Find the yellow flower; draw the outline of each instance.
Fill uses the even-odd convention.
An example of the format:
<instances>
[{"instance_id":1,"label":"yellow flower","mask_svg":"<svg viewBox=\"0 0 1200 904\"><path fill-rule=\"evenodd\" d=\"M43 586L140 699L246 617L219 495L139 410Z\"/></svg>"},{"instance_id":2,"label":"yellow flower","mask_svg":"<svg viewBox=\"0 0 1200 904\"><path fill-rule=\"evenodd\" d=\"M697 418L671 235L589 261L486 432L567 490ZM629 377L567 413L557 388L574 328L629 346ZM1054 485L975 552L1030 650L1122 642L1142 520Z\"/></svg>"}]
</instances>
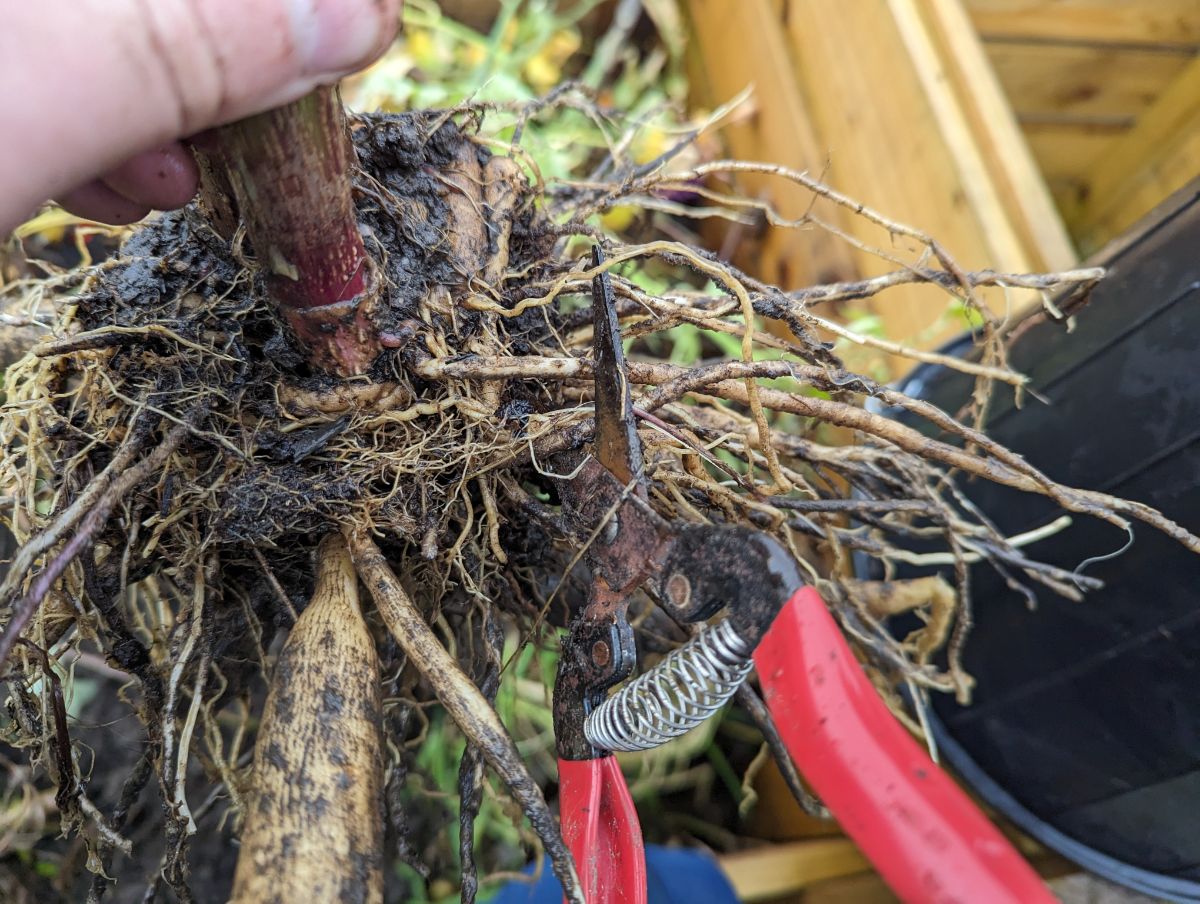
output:
<instances>
[{"instance_id":1,"label":"yellow flower","mask_svg":"<svg viewBox=\"0 0 1200 904\"><path fill-rule=\"evenodd\" d=\"M486 47L479 44L469 43L464 46L462 53L463 61L467 66L474 67L480 65L486 59L487 53Z\"/></svg>"},{"instance_id":2,"label":"yellow flower","mask_svg":"<svg viewBox=\"0 0 1200 904\"><path fill-rule=\"evenodd\" d=\"M600 222L605 229L611 232L619 234L628 229L633 223L638 209L632 205L617 205L610 208L600 215Z\"/></svg>"},{"instance_id":3,"label":"yellow flower","mask_svg":"<svg viewBox=\"0 0 1200 904\"><path fill-rule=\"evenodd\" d=\"M634 139L632 149L632 155L636 163L641 164L647 163L655 159L668 150L672 144L671 137L661 129L653 127L649 127L640 131Z\"/></svg>"},{"instance_id":4,"label":"yellow flower","mask_svg":"<svg viewBox=\"0 0 1200 904\"><path fill-rule=\"evenodd\" d=\"M581 39L579 33L572 29L557 31L525 65L523 71L524 77L535 90L547 91L561 81L563 65L580 47Z\"/></svg>"},{"instance_id":5,"label":"yellow flower","mask_svg":"<svg viewBox=\"0 0 1200 904\"><path fill-rule=\"evenodd\" d=\"M439 59L439 48L433 35L429 30L421 29L414 29L406 35L407 50L416 64L424 70L437 65Z\"/></svg>"}]
</instances>

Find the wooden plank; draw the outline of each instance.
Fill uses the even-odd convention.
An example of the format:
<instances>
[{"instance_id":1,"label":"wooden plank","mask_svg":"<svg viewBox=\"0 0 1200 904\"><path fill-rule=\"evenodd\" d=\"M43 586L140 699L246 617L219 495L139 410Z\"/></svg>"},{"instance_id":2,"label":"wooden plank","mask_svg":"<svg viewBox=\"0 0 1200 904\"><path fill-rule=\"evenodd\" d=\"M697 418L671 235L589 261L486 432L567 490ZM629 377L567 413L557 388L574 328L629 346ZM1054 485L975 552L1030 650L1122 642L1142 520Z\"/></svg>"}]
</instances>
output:
<instances>
[{"instance_id":1,"label":"wooden plank","mask_svg":"<svg viewBox=\"0 0 1200 904\"><path fill-rule=\"evenodd\" d=\"M1041 172L1049 182L1059 179L1074 179L1080 182L1101 156L1112 148L1118 140L1130 131L1130 127L1120 126L1099 126L1047 123L1027 124L1023 130L1030 149Z\"/></svg>"},{"instance_id":2,"label":"wooden plank","mask_svg":"<svg viewBox=\"0 0 1200 904\"><path fill-rule=\"evenodd\" d=\"M717 0L687 0L692 27L693 86L710 105L727 99L751 82L757 86L755 113L725 131L731 152L742 158L781 162L814 173L849 196L935 237L968 269L992 267L1019 271L1069 266L1076 258L1050 198L976 37L954 0L855 0L833 8L824 0L750 0L739 5ZM769 228L763 252L738 259L759 277L788 286L829 278L834 271L868 277L918 259L920 247L820 201L812 211L847 233L853 246L825 243L841 256L811 259L814 231L799 236ZM905 286L865 305L882 319L889 338L933 344L961 328L943 316L949 298L928 286ZM992 294L997 308L1034 298L1029 293ZM771 179L750 186L779 202ZM807 212L808 199L800 193L788 214ZM877 368L881 357L873 354L855 366ZM893 358L894 376L908 365Z\"/></svg>"},{"instance_id":3,"label":"wooden plank","mask_svg":"<svg viewBox=\"0 0 1200 904\"><path fill-rule=\"evenodd\" d=\"M718 863L741 900L747 903L780 899L784 896L808 904L888 904L898 900L850 840L843 838L826 838L771 845L721 856ZM1078 867L1057 855L1043 851L1031 859L1031 865L1044 878L1051 879L1076 872Z\"/></svg>"},{"instance_id":4,"label":"wooden plank","mask_svg":"<svg viewBox=\"0 0 1200 904\"><path fill-rule=\"evenodd\" d=\"M837 188L890 215L939 236L959 236L951 245L952 252L977 259L989 256L972 214L952 155L940 137L938 121L887 0L869 0L840 4L835 16L821 0L789 0L786 20L793 62L829 163L826 179ZM858 227L855 235L868 235Z\"/></svg>"},{"instance_id":5,"label":"wooden plank","mask_svg":"<svg viewBox=\"0 0 1200 904\"><path fill-rule=\"evenodd\" d=\"M863 872L870 869L868 862L850 840L843 838L807 840L778 845L772 845L722 856L717 861L742 902L751 902L769 900L788 894L794 894L817 882Z\"/></svg>"},{"instance_id":6,"label":"wooden plank","mask_svg":"<svg viewBox=\"0 0 1200 904\"><path fill-rule=\"evenodd\" d=\"M1016 228L946 69L914 0L858 0L838 5L835 16L823 0L792 0L787 5L787 26L793 61L819 136L829 153L827 180L835 187L894 218L912 224L940 240L965 268L988 266L1024 270L1033 266L1035 255ZM939 320L947 301L943 294L919 286L890 291L869 307L883 319L885 333L891 338L934 343L956 331L955 325ZM896 253L903 251L875 228L855 218L848 226L857 239ZM863 275L873 275L895 265L861 252L855 256Z\"/></svg>"},{"instance_id":7,"label":"wooden plank","mask_svg":"<svg viewBox=\"0 0 1200 904\"><path fill-rule=\"evenodd\" d=\"M983 37L1000 36L1032 38L1078 42L1145 43L1191 46L1200 45L1200 5L1194 0L965 0L965 5L974 25Z\"/></svg>"},{"instance_id":8,"label":"wooden plank","mask_svg":"<svg viewBox=\"0 0 1200 904\"><path fill-rule=\"evenodd\" d=\"M899 900L876 873L871 872L832 878L811 884L797 899L798 904L898 904ZM1032 859L1031 864L1042 878L1051 880L1078 873L1079 867L1056 855L1049 854Z\"/></svg>"},{"instance_id":9,"label":"wooden plank","mask_svg":"<svg viewBox=\"0 0 1200 904\"><path fill-rule=\"evenodd\" d=\"M958 101L984 157L987 170L1034 266L1040 269L1061 269L1073 266L1077 260L1076 253L1042 174L992 67L987 64L983 48L959 0L926 0L921 8Z\"/></svg>"},{"instance_id":10,"label":"wooden plank","mask_svg":"<svg viewBox=\"0 0 1200 904\"><path fill-rule=\"evenodd\" d=\"M1087 178L1086 197L1072 223L1085 249L1094 250L1132 225L1172 193L1200 176L1200 59L1198 55L1141 118L1136 127L1120 139L1096 163Z\"/></svg>"},{"instance_id":11,"label":"wooden plank","mask_svg":"<svg viewBox=\"0 0 1200 904\"><path fill-rule=\"evenodd\" d=\"M837 189L895 218L948 241L949 250L969 268L993 257L976 218L951 151L941 139L938 122L887 0L863 0L839 5L836 16L822 0L788 0L786 21L793 62L829 162L823 178ZM890 290L884 298L871 299L864 307L880 316L887 337L907 340L935 324L946 301L939 293L919 286ZM857 218L848 221L848 230L858 240L891 252L889 237ZM874 254L856 252L855 259L861 276L876 275L894 266ZM888 361L895 375L903 372L903 360ZM906 241L896 252L914 256ZM855 361L853 367L871 367L869 360Z\"/></svg>"},{"instance_id":12,"label":"wooden plank","mask_svg":"<svg viewBox=\"0 0 1200 904\"><path fill-rule=\"evenodd\" d=\"M1030 124L1023 129L1030 149L1063 218L1069 221L1077 212L1085 198L1087 173L1101 157L1110 150L1121 137L1130 130L1126 127L1104 127L1052 124Z\"/></svg>"},{"instance_id":13,"label":"wooden plank","mask_svg":"<svg viewBox=\"0 0 1200 904\"><path fill-rule=\"evenodd\" d=\"M754 784L758 799L750 813L747 828L753 837L771 841L791 841L796 839L834 836L842 834L840 828L833 820L818 819L807 814L797 804L775 762L771 759L756 777Z\"/></svg>"},{"instance_id":14,"label":"wooden plank","mask_svg":"<svg viewBox=\"0 0 1200 904\"><path fill-rule=\"evenodd\" d=\"M813 132L812 121L795 80L777 14L771 0L750 0L734 4L721 0L688 0L686 6L693 38L692 85L710 108L730 100L752 84L755 90L752 115L735 116L735 122L720 130L734 158L781 164L800 171L821 172L825 155ZM855 278L856 268L847 247L822 231L769 228L755 255L754 275L788 290L810 284ZM800 218L813 204L809 193L782 179L748 174L738 180L739 189L750 196L768 198L785 218ZM840 224L843 215L823 201L812 207L822 217Z\"/></svg>"},{"instance_id":15,"label":"wooden plank","mask_svg":"<svg viewBox=\"0 0 1200 904\"><path fill-rule=\"evenodd\" d=\"M835 878L816 883L806 890L797 900L802 904L899 904L900 900L876 873L864 873L858 875Z\"/></svg>"},{"instance_id":16,"label":"wooden plank","mask_svg":"<svg viewBox=\"0 0 1200 904\"><path fill-rule=\"evenodd\" d=\"M1136 119L1190 62L1190 54L1115 47L1095 47L990 41L985 46L1001 84L1021 122L1068 122L1131 126Z\"/></svg>"},{"instance_id":17,"label":"wooden plank","mask_svg":"<svg viewBox=\"0 0 1200 904\"><path fill-rule=\"evenodd\" d=\"M1033 268L1031 249L1022 242L1009 211L1000 197L996 184L984 158L980 140L973 132L964 107L955 96L944 59L936 53L932 36L922 19L917 0L890 0L889 7L934 118L939 136L953 160L959 180L982 234L987 252L1000 266L1023 270ZM981 53L976 62L985 64Z\"/></svg>"}]
</instances>

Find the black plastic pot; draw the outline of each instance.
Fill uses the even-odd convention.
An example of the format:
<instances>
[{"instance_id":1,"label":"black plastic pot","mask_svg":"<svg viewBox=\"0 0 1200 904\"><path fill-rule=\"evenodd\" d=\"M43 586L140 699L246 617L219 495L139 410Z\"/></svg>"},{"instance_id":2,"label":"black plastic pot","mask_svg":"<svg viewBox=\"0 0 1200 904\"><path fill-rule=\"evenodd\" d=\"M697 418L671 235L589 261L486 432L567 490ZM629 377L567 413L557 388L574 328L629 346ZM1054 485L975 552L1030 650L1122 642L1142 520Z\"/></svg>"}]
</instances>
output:
<instances>
[{"instance_id":1,"label":"black plastic pot","mask_svg":"<svg viewBox=\"0 0 1200 904\"><path fill-rule=\"evenodd\" d=\"M935 729L945 759L990 803L1050 847L1097 873L1146 893L1181 901L1200 901L1200 557L1136 521L1134 544L1120 556L1087 565L1086 573L1107 583L1079 604L1042 591L1034 611L987 565L972 566L976 626L966 649L965 666L979 681L973 703L966 708L943 696L933 702ZM1200 192L1195 186L1140 231L1102 255L1111 272L1076 315L1073 333L1040 314L1021 326L1012 343L1011 364L1032 378L1032 392L1020 411L1000 392L987 429L1059 482L1147 502L1196 533L1200 528ZM1119 550L1128 541L1123 531L1078 515L1070 528L1029 548L1032 557L1072 570L1089 557ZM1062 514L1049 500L974 481L962 486L1008 536L1028 531ZM953 371L923 366L903 387L953 413L969 395L970 383Z\"/></svg>"}]
</instances>

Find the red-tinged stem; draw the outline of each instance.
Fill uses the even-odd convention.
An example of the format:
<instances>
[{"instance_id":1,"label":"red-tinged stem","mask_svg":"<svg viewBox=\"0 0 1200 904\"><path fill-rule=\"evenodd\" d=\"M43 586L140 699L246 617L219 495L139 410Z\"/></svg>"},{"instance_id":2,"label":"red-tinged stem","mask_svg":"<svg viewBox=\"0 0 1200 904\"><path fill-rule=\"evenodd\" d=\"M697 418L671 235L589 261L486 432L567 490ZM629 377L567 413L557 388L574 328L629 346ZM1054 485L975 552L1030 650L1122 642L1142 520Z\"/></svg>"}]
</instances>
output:
<instances>
[{"instance_id":1,"label":"red-tinged stem","mask_svg":"<svg viewBox=\"0 0 1200 904\"><path fill-rule=\"evenodd\" d=\"M321 87L295 102L226 126L216 131L210 161L217 160L237 201L237 208L259 266L266 270L269 292L315 365L346 376L366 371L380 349L369 315L376 293L375 269L360 237L350 190L355 159L340 99L335 87Z\"/></svg>"}]
</instances>

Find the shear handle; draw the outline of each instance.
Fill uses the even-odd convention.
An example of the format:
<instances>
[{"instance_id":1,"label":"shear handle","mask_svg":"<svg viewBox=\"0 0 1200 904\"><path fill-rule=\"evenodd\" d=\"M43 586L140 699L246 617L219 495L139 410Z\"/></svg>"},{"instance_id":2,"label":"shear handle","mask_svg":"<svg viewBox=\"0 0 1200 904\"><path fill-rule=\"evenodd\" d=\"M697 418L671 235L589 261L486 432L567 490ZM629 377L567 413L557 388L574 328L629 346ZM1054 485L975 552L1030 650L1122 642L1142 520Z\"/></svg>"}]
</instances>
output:
<instances>
[{"instance_id":1,"label":"shear handle","mask_svg":"<svg viewBox=\"0 0 1200 904\"><path fill-rule=\"evenodd\" d=\"M587 760L559 759L560 812L563 836L574 858L587 904L647 904L647 878L643 842L637 813L615 756L607 755Z\"/></svg>"},{"instance_id":2,"label":"shear handle","mask_svg":"<svg viewBox=\"0 0 1200 904\"><path fill-rule=\"evenodd\" d=\"M900 899L911 904L1050 904L1055 900L1030 866L891 715L866 677L817 592L806 586L789 599L753 654L767 704L797 768Z\"/></svg>"}]
</instances>

